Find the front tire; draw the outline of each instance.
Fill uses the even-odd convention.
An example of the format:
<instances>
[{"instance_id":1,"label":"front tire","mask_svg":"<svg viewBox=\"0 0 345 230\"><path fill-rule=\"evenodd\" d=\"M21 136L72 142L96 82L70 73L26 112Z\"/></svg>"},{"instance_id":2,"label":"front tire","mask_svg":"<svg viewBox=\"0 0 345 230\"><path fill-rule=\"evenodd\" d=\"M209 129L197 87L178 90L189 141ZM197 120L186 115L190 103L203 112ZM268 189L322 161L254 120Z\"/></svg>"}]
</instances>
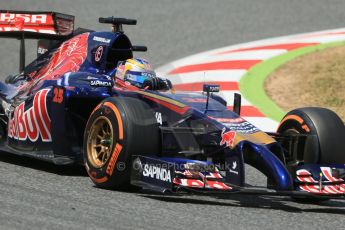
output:
<instances>
[{"instance_id":1,"label":"front tire","mask_svg":"<svg viewBox=\"0 0 345 230\"><path fill-rule=\"evenodd\" d=\"M335 163L340 164L345 164L345 127L343 122L336 113L326 108L310 107L306 107L293 110L286 114L279 126L277 132L280 133L286 133L293 132L303 134L309 134L313 135L306 144L303 159L304 163L316 163L320 164L324 163L329 164Z\"/></svg>"},{"instance_id":2,"label":"front tire","mask_svg":"<svg viewBox=\"0 0 345 230\"><path fill-rule=\"evenodd\" d=\"M277 132L284 134L310 134L311 138L306 141L303 155L298 154L299 159L291 159L287 164L301 161L305 163L318 164L330 164L334 163L341 164L345 164L345 127L343 121L332 111L328 109L315 107L308 107L306 108L301 108L293 110L286 114L279 126ZM319 197L293 197L292 198L297 201L303 203L317 203L329 200L329 198Z\"/></svg>"},{"instance_id":3,"label":"front tire","mask_svg":"<svg viewBox=\"0 0 345 230\"><path fill-rule=\"evenodd\" d=\"M137 154L158 154L159 148L159 138L158 125L151 108L144 102L136 98L123 97L119 98L108 98L97 106L92 113L87 123L84 135L84 160L87 171L91 179L97 187L120 189L129 188L131 167L131 156Z\"/></svg>"}]
</instances>

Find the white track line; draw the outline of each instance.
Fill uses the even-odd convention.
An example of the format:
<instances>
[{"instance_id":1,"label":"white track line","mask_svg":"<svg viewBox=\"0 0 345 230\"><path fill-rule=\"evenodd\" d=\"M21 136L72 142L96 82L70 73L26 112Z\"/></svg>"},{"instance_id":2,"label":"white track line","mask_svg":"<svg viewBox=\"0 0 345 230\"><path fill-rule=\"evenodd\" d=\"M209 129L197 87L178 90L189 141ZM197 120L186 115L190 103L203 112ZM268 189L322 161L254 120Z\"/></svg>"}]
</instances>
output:
<instances>
[{"instance_id":1,"label":"white track line","mask_svg":"<svg viewBox=\"0 0 345 230\"><path fill-rule=\"evenodd\" d=\"M274 50L270 49L262 49L258 50L240 51L232 52L234 53L222 54L216 54L212 56L210 56L210 60L214 61L229 60L266 60L276 56L279 55L286 53L286 50L282 49L278 49Z\"/></svg>"},{"instance_id":2,"label":"white track line","mask_svg":"<svg viewBox=\"0 0 345 230\"><path fill-rule=\"evenodd\" d=\"M345 40L345 34L343 35L325 35L318 37L314 37L298 39L292 39L293 42L297 42L312 43L327 43L341 41Z\"/></svg>"},{"instance_id":3,"label":"white track line","mask_svg":"<svg viewBox=\"0 0 345 230\"><path fill-rule=\"evenodd\" d=\"M195 72L183 74L173 75L169 75L169 79L175 84L188 83L212 81L239 81L242 76L248 71L245 70L213 70L215 71L199 72ZM166 76L165 75L164 73L158 73L158 75Z\"/></svg>"}]
</instances>

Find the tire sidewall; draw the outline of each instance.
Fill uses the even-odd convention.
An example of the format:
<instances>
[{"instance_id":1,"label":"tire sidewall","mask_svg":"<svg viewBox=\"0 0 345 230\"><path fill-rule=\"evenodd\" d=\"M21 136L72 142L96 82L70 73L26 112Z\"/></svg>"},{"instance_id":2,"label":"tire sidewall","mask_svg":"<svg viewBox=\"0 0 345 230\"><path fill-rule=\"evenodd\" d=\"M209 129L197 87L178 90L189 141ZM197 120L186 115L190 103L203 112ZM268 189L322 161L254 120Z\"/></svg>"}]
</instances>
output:
<instances>
[{"instance_id":1,"label":"tire sidewall","mask_svg":"<svg viewBox=\"0 0 345 230\"><path fill-rule=\"evenodd\" d=\"M92 113L87 123L84 135L84 160L85 166L89 175L91 179L97 186L104 187L108 187L121 186L129 181L130 173L130 157L128 157L128 152L126 148L127 145L126 140L127 130L126 120L123 113L118 112L121 111L121 105L114 100L110 102L104 102L99 105ZM90 135L91 127L95 121L99 116L104 116L109 119L113 127L113 138L117 136L116 140L113 139L111 154L106 164L102 168L97 168L93 166L88 158L87 147L89 135ZM122 125L123 138L119 138L119 133ZM113 107L109 105L109 103L113 105ZM114 111L114 107L117 113Z\"/></svg>"}]
</instances>

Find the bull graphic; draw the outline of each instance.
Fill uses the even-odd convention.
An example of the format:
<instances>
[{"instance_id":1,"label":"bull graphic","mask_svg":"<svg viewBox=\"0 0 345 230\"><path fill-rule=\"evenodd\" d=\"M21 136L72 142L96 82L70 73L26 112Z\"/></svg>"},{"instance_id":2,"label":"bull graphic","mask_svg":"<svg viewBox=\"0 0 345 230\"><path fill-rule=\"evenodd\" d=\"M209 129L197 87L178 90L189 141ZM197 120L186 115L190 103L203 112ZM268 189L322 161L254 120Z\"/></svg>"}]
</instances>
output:
<instances>
[{"instance_id":1,"label":"bull graphic","mask_svg":"<svg viewBox=\"0 0 345 230\"><path fill-rule=\"evenodd\" d=\"M234 131L230 131L226 132L226 128L225 127L222 129L220 145L222 146L222 145L226 144L226 147L233 147L234 141L236 136L236 132Z\"/></svg>"}]
</instances>

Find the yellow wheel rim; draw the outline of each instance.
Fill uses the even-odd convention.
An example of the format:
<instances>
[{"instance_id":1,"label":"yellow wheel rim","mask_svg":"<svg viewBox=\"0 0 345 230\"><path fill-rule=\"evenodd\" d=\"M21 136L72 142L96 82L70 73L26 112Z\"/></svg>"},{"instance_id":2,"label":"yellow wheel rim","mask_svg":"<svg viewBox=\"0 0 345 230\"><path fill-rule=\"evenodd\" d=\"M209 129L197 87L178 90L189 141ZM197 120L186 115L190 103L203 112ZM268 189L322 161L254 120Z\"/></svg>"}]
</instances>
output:
<instances>
[{"instance_id":1,"label":"yellow wheel rim","mask_svg":"<svg viewBox=\"0 0 345 230\"><path fill-rule=\"evenodd\" d=\"M100 116L92 123L88 137L87 150L87 155L88 159L92 166L96 168L100 168L104 166L107 162L111 156L111 152L113 147L114 134L112 125L110 120L106 117Z\"/></svg>"}]
</instances>

